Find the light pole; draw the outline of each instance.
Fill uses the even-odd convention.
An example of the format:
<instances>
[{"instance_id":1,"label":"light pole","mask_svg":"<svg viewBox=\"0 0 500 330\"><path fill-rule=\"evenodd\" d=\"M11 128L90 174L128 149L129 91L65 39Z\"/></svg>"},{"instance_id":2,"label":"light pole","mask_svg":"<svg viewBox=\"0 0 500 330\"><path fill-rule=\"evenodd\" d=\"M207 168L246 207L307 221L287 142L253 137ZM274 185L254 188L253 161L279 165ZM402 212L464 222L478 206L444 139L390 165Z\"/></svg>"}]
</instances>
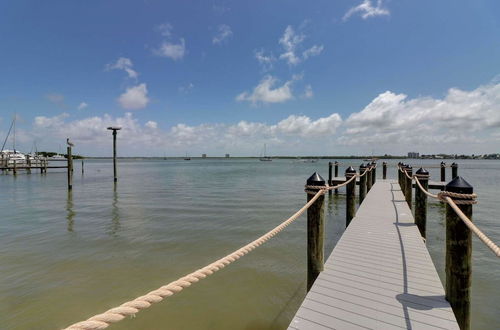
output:
<instances>
[{"instance_id":1,"label":"light pole","mask_svg":"<svg viewBox=\"0 0 500 330\"><path fill-rule=\"evenodd\" d=\"M114 182L117 182L117 176L116 157L116 141L117 131L122 129L120 128L122 127L109 127L106 129L111 130L112 130L113 140L113 168L114 178Z\"/></svg>"}]
</instances>

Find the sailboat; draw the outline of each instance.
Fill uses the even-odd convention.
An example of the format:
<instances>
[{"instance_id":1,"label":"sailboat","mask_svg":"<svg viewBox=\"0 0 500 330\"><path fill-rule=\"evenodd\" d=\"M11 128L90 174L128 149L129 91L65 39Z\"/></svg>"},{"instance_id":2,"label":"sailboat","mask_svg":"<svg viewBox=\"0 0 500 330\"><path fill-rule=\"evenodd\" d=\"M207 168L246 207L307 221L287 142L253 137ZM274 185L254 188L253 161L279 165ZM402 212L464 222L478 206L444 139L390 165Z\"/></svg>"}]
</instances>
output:
<instances>
[{"instance_id":1,"label":"sailboat","mask_svg":"<svg viewBox=\"0 0 500 330\"><path fill-rule=\"evenodd\" d=\"M266 155L266 144L264 144L264 153L263 158L261 155L260 160L261 161L272 161L272 158Z\"/></svg>"},{"instance_id":2,"label":"sailboat","mask_svg":"<svg viewBox=\"0 0 500 330\"><path fill-rule=\"evenodd\" d=\"M184 159L185 160L191 160L191 156L190 158L186 152L186 155Z\"/></svg>"},{"instance_id":3,"label":"sailboat","mask_svg":"<svg viewBox=\"0 0 500 330\"><path fill-rule=\"evenodd\" d=\"M16 148L16 121L17 115L15 115L9 129L6 137L3 144L0 152L2 160L7 158L7 165L12 165L16 162L16 165L24 165L26 162L26 155L17 151ZM13 128L13 150L4 149L9 137L10 133Z\"/></svg>"}]
</instances>

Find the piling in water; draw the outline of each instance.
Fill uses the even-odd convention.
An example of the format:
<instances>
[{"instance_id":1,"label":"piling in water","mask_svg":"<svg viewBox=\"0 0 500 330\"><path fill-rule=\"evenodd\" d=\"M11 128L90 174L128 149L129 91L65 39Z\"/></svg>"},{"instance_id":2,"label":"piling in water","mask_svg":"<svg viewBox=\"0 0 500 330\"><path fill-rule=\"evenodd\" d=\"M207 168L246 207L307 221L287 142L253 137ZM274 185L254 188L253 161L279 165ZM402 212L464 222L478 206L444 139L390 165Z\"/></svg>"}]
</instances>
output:
<instances>
[{"instance_id":1,"label":"piling in water","mask_svg":"<svg viewBox=\"0 0 500 330\"><path fill-rule=\"evenodd\" d=\"M412 182L413 180L411 179L412 175L412 167L407 165L406 170L407 175L405 175L405 198L407 202L410 209L412 209Z\"/></svg>"},{"instance_id":2,"label":"piling in water","mask_svg":"<svg viewBox=\"0 0 500 330\"><path fill-rule=\"evenodd\" d=\"M329 165L328 172L329 175L328 180L328 185L332 186L332 164L333 166L332 162L329 162L328 165ZM332 194L332 190L329 190L328 193L330 195Z\"/></svg>"},{"instance_id":3,"label":"piling in water","mask_svg":"<svg viewBox=\"0 0 500 330\"><path fill-rule=\"evenodd\" d=\"M385 180L387 177L387 163L385 162L383 162L383 179Z\"/></svg>"},{"instance_id":4,"label":"piling in water","mask_svg":"<svg viewBox=\"0 0 500 330\"><path fill-rule=\"evenodd\" d=\"M420 188L416 182L415 184L415 223L419 230L422 237L426 239L426 229L427 207L427 196ZM423 188L428 191L429 172L421 167L415 174Z\"/></svg>"},{"instance_id":5,"label":"piling in water","mask_svg":"<svg viewBox=\"0 0 500 330\"><path fill-rule=\"evenodd\" d=\"M324 195L321 195L309 208L307 211L307 262L308 266L307 275L307 291L309 291L320 272L323 271L324 259ZM325 181L320 175L315 172L312 176L307 179L306 185L311 186L326 186ZM308 203L314 196L314 194L318 192L318 188L308 188L307 199Z\"/></svg>"}]
</instances>

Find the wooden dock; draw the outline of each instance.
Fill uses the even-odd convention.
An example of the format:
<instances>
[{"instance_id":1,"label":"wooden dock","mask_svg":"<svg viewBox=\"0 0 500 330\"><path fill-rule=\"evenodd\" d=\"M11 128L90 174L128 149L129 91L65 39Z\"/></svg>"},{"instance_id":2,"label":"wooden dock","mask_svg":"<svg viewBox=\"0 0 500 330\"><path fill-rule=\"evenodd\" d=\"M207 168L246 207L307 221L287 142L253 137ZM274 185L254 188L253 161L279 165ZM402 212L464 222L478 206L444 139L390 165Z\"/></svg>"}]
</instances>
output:
<instances>
[{"instance_id":1,"label":"wooden dock","mask_svg":"<svg viewBox=\"0 0 500 330\"><path fill-rule=\"evenodd\" d=\"M376 182L357 211L356 215L334 249L324 266L324 271L320 273L289 326L290 329L459 329L455 316L445 296L444 290L435 268L408 206L397 182L393 180L381 180Z\"/></svg>"},{"instance_id":2,"label":"wooden dock","mask_svg":"<svg viewBox=\"0 0 500 330\"><path fill-rule=\"evenodd\" d=\"M435 189L442 190L445 186L447 183L448 182L434 181L429 181L428 186L429 189ZM332 185L335 185L340 184L346 181L345 177L333 177L332 180ZM357 186L358 184L359 186L360 181L358 178L356 181ZM413 183L413 187L415 187L415 183Z\"/></svg>"}]
</instances>

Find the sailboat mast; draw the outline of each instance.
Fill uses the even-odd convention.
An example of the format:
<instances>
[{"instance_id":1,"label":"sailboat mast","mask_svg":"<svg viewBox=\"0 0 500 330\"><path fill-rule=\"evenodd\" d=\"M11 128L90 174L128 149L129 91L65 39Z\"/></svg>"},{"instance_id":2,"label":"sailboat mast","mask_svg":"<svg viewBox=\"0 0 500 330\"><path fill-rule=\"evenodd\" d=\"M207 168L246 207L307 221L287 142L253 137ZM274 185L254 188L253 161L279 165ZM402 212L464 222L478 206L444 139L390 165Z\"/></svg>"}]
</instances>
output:
<instances>
[{"instance_id":1,"label":"sailboat mast","mask_svg":"<svg viewBox=\"0 0 500 330\"><path fill-rule=\"evenodd\" d=\"M266 146L266 144L264 144L264 157L267 157Z\"/></svg>"},{"instance_id":2,"label":"sailboat mast","mask_svg":"<svg viewBox=\"0 0 500 330\"><path fill-rule=\"evenodd\" d=\"M16 119L17 115L15 113L13 121L13 148L15 154L16 152Z\"/></svg>"}]
</instances>

